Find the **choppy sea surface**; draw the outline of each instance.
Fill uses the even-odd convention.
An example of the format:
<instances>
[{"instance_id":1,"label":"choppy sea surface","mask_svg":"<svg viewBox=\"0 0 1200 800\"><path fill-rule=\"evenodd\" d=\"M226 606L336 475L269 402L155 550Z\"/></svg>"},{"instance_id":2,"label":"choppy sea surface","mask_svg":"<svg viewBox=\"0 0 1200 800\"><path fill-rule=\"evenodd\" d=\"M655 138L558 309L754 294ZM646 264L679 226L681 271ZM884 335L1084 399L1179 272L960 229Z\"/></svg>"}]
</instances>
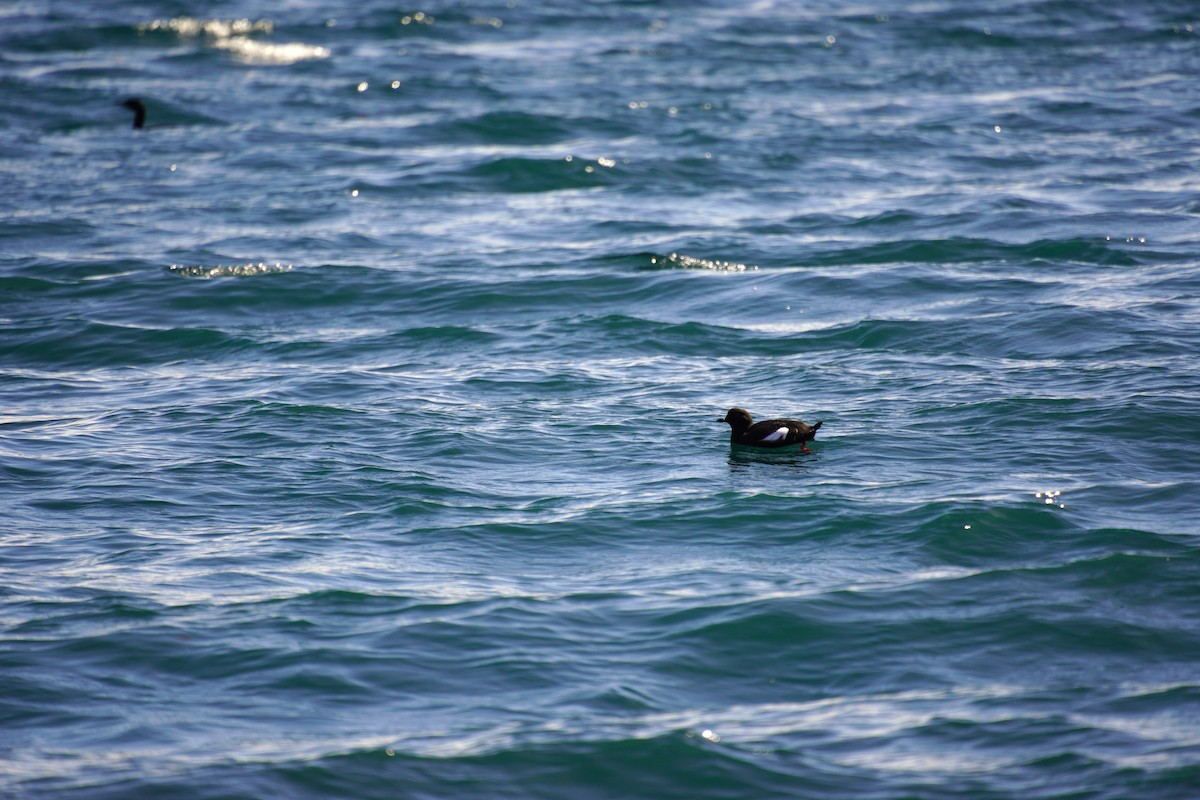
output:
<instances>
[{"instance_id":1,"label":"choppy sea surface","mask_svg":"<svg viewBox=\"0 0 1200 800\"><path fill-rule=\"evenodd\" d=\"M1013 0L678 2L194 2L63 3L16 0L0 7L0 796L22 798L217 800L237 798L1146 799L1200 797L1200 16L1194 3ZM811 453L732 449L721 417L729 407L824 423ZM134 96L146 104L146 129L119 103Z\"/></svg>"}]
</instances>

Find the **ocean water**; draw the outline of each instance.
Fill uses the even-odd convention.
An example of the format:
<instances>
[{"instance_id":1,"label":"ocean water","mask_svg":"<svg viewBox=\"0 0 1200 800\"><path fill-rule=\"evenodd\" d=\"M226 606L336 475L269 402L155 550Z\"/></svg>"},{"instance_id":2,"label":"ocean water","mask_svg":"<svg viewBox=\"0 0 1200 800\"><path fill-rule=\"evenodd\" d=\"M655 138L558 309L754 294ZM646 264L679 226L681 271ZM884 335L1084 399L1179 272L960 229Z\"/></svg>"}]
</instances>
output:
<instances>
[{"instance_id":1,"label":"ocean water","mask_svg":"<svg viewBox=\"0 0 1200 800\"><path fill-rule=\"evenodd\" d=\"M248 798L1144 799L1200 797L1200 12L1194 3L1007 0L681 2L484 0L62 3L16 0L0 6L0 682L0 796L18 798L226 800ZM824 422L811 453L732 449L721 417L729 407ZM133 131L128 97L144 100L148 127Z\"/></svg>"}]
</instances>

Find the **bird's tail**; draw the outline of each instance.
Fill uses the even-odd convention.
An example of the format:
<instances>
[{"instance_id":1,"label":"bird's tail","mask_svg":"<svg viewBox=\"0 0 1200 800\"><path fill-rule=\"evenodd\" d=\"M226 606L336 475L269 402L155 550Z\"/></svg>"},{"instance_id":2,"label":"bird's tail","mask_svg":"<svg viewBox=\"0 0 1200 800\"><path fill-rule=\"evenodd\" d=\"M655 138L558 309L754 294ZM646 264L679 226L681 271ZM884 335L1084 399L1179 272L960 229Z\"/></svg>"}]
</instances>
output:
<instances>
[{"instance_id":1,"label":"bird's tail","mask_svg":"<svg viewBox=\"0 0 1200 800\"><path fill-rule=\"evenodd\" d=\"M811 429L814 434L819 429L820 429L823 424L823 420L819 421L812 425Z\"/></svg>"}]
</instances>

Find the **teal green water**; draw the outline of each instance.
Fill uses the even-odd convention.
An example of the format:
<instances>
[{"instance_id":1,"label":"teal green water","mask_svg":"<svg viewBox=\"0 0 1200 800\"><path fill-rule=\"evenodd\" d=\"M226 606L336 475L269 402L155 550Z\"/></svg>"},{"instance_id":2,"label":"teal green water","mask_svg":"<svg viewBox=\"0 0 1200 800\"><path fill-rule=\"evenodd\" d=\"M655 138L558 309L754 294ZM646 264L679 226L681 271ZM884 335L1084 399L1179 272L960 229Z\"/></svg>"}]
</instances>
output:
<instances>
[{"instance_id":1,"label":"teal green water","mask_svg":"<svg viewBox=\"0 0 1200 800\"><path fill-rule=\"evenodd\" d=\"M416 8L301 0L275 9L184 1L77 9L18 2L0 19L0 688L0 795L19 798L473 798L1192 799L1200 782L1200 247L1200 42L1194 9L1164 2L843 3L439 2ZM824 423L811 453L732 449L720 417L731 407ZM143 98L149 127L135 132L122 99Z\"/></svg>"}]
</instances>

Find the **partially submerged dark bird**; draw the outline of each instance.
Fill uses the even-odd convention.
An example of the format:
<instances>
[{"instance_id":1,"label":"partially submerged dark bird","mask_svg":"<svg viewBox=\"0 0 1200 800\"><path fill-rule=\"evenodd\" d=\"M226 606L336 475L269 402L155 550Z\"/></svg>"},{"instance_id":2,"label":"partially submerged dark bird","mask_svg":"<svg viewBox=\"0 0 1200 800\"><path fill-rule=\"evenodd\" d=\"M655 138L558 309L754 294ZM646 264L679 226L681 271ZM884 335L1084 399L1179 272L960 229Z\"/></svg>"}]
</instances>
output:
<instances>
[{"instance_id":1,"label":"partially submerged dark bird","mask_svg":"<svg viewBox=\"0 0 1200 800\"><path fill-rule=\"evenodd\" d=\"M137 98L129 98L120 103L121 106L134 112L133 129L143 129L145 124L146 112L145 107L141 100Z\"/></svg>"},{"instance_id":2,"label":"partially submerged dark bird","mask_svg":"<svg viewBox=\"0 0 1200 800\"><path fill-rule=\"evenodd\" d=\"M777 419L764 420L754 423L750 414L742 408L730 408L725 417L716 420L728 423L731 427L730 444L770 448L776 448L796 444L801 445L802 452L811 453L804 443L814 439L817 431L824 423L820 420L811 426L797 420Z\"/></svg>"}]
</instances>

